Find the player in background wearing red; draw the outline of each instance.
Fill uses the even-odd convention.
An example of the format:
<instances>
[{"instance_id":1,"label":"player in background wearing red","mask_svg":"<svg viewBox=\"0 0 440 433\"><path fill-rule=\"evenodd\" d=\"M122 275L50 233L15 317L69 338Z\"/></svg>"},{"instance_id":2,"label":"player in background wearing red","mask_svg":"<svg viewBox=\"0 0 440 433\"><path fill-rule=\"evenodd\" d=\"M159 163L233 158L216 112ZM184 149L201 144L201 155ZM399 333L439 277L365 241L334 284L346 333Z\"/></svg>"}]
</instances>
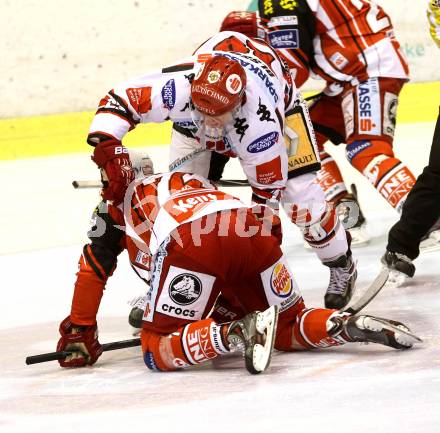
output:
<instances>
[{"instance_id":1,"label":"player in background wearing red","mask_svg":"<svg viewBox=\"0 0 440 433\"><path fill-rule=\"evenodd\" d=\"M419 256L420 249L435 251L440 247L440 115L436 123L428 165L424 169L422 173L418 178L404 205L400 219L391 229L388 236L387 250L381 261L391 270L398 271L394 278L397 285L403 282L401 276L413 277L415 271L415 267L412 261ZM428 5L428 17L431 35L435 43L440 47L440 1L429 0Z\"/></svg>"},{"instance_id":2,"label":"player in background wearing red","mask_svg":"<svg viewBox=\"0 0 440 433\"><path fill-rule=\"evenodd\" d=\"M252 188L252 199L255 203L266 204L276 208L281 204L292 222L302 230L304 238L314 250L324 265L330 268L330 281L324 298L326 307L339 308L347 304L352 295L357 273L346 232L340 223L334 208L326 201L322 190L316 181L316 171L320 166L315 140L306 105L291 80L290 75L274 51L265 42L252 40L244 35L233 32L223 32L214 36L201 45L192 56L166 68L130 80L114 88L102 99L89 131L88 142L95 147L93 159L99 166L109 172L109 186L103 194L106 199L112 194L116 204L120 199L119 192L130 179L128 163L122 142L124 135L141 123L173 121L174 125L171 141L170 171L190 172L209 177L211 153L238 158Z\"/></svg>"},{"instance_id":3,"label":"player in background wearing red","mask_svg":"<svg viewBox=\"0 0 440 433\"><path fill-rule=\"evenodd\" d=\"M176 172L154 175L137 180L130 185L123 201L117 205L102 203L95 216L105 220L92 231L91 244L86 246L80 259L70 315L60 323L61 336L56 350L74 352L59 362L62 367L78 367L94 364L103 351L98 339L97 317L99 306L107 280L114 270L118 254L126 247L133 270L149 284L141 334L143 358L147 368L158 371L170 371L201 364L235 350L243 350L247 369L253 374L263 372L269 364L272 347L285 351L331 347L351 342L372 342L400 349L410 348L414 341L405 331L409 330L401 323L368 315L355 316L332 309L306 308L292 273L280 248L280 231L273 235L272 224L267 225L248 207L238 199L219 190L205 178L197 175ZM241 312L239 319L222 323L208 316L220 295Z\"/></svg>"},{"instance_id":4,"label":"player in background wearing red","mask_svg":"<svg viewBox=\"0 0 440 433\"><path fill-rule=\"evenodd\" d=\"M398 97L402 87L409 78L408 66L395 36L390 18L381 7L371 1L361 0L258 0L258 12L232 12L224 19L221 29L243 32L248 35L265 39L287 64L296 85L299 89L310 76L322 78L326 83L324 90L315 97L309 108L321 157L322 165L318 178L328 200L335 203L346 220L351 219L350 210L359 209L355 192L348 191L336 162L324 149L323 144L329 140L335 144L346 143L346 156L351 165L364 175L393 208L400 212L406 198L415 181L413 174L394 154L393 145ZM359 218L351 230L354 245L368 242L368 237L364 229L365 218L359 212Z\"/></svg>"}]
</instances>

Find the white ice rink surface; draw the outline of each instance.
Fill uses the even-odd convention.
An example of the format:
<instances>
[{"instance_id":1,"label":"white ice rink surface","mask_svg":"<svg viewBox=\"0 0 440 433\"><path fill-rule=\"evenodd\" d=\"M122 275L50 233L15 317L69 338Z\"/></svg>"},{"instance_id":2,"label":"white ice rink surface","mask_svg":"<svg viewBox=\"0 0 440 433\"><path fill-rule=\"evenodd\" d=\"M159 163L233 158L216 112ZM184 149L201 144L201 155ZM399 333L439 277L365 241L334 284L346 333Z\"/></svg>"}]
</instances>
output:
<instances>
[{"instance_id":1,"label":"white ice rink surface","mask_svg":"<svg viewBox=\"0 0 440 433\"><path fill-rule=\"evenodd\" d=\"M25 356L54 351L58 337L58 324L69 312L77 261L86 238L89 216L97 201L97 192L92 190L75 191L70 184L72 180L96 178L96 170L86 155L71 156L0 163L1 206L0 219L0 431L5 433L160 432L204 432L385 433L439 433L440 427L440 252L425 254L416 260L417 271L414 279L401 288L385 288L364 311L405 322L424 340L423 344L404 352L376 345L348 344L342 347L310 352L292 353L276 353L268 371L258 376L248 375L239 356L229 356L212 364L177 373L153 373L145 368L139 347L104 353L93 367L74 370L61 369L56 362L25 366ZM344 164L346 177L357 182L362 206L367 217L372 241L368 246L354 251L359 270L358 295L380 268L379 259L385 248L387 230L398 218L364 179ZM129 310L127 300L144 290L141 282L134 276L123 255L105 293L98 318L101 343L131 338L127 317ZM297 229L286 224L284 248L308 306L321 306L329 272L311 252L304 250ZM418 175L426 162L434 124L399 125L395 151ZM150 150L158 172L166 169L167 147ZM227 170L226 178L243 177L235 160ZM247 189L228 189L244 197L250 196Z\"/></svg>"}]
</instances>

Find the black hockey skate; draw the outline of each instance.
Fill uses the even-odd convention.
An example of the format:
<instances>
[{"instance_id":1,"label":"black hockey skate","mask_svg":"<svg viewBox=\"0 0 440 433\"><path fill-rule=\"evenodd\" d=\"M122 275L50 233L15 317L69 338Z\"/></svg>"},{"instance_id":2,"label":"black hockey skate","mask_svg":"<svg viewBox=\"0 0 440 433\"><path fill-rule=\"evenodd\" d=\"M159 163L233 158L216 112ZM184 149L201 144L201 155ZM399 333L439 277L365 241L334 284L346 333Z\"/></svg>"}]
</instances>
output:
<instances>
[{"instance_id":1,"label":"black hockey skate","mask_svg":"<svg viewBox=\"0 0 440 433\"><path fill-rule=\"evenodd\" d=\"M415 343L423 341L411 332L403 323L397 321L366 315L352 316L337 313L329 318L330 326L329 333L333 338L339 337L348 342L354 342L377 343L397 349L406 349L411 348Z\"/></svg>"},{"instance_id":2,"label":"black hockey skate","mask_svg":"<svg viewBox=\"0 0 440 433\"><path fill-rule=\"evenodd\" d=\"M337 213L344 228L350 232L352 239L352 245L355 246L366 245L370 240L370 238L366 231L366 220L361 210L357 195L357 190L355 184L351 184L352 193L347 193L338 200L335 203Z\"/></svg>"},{"instance_id":3,"label":"black hockey skate","mask_svg":"<svg viewBox=\"0 0 440 433\"><path fill-rule=\"evenodd\" d=\"M269 365L274 344L276 333L278 314L278 306L273 306L263 312L254 312L247 315L242 319L231 322L227 331L226 337L231 351L241 350L244 354L246 369L253 374L257 374L266 370Z\"/></svg>"},{"instance_id":4,"label":"black hockey skate","mask_svg":"<svg viewBox=\"0 0 440 433\"><path fill-rule=\"evenodd\" d=\"M415 273L415 267L411 260L406 256L402 254L386 250L385 254L382 256L381 261L386 267L392 271L396 271L404 274L409 277L413 277Z\"/></svg>"},{"instance_id":5,"label":"black hockey skate","mask_svg":"<svg viewBox=\"0 0 440 433\"><path fill-rule=\"evenodd\" d=\"M144 296L139 296L128 303L132 306L132 308L128 317L128 321L131 326L138 329L142 328L142 323L147 301L147 295L142 295Z\"/></svg>"},{"instance_id":6,"label":"black hockey skate","mask_svg":"<svg viewBox=\"0 0 440 433\"><path fill-rule=\"evenodd\" d=\"M330 268L330 281L324 298L325 306L326 308L339 309L343 308L348 303L352 296L357 276L356 264L355 263L350 252L349 254L342 256L335 260L328 262L323 262L324 265Z\"/></svg>"}]
</instances>

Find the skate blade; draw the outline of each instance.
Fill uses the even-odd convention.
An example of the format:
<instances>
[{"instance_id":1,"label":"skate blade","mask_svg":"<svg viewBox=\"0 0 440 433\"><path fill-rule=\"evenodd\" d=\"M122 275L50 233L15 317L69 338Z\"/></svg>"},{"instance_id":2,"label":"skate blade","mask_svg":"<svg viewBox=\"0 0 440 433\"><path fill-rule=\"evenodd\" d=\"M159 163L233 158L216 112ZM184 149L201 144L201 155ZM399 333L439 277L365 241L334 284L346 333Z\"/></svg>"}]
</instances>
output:
<instances>
[{"instance_id":1,"label":"skate blade","mask_svg":"<svg viewBox=\"0 0 440 433\"><path fill-rule=\"evenodd\" d=\"M370 319L377 322L381 324L383 329L386 329L391 331L395 333L395 334L399 334L399 333L404 335L408 338L407 342L411 344L422 343L423 341L422 339L414 334L410 331L391 324L385 320L378 318L375 317Z\"/></svg>"},{"instance_id":2,"label":"skate blade","mask_svg":"<svg viewBox=\"0 0 440 433\"><path fill-rule=\"evenodd\" d=\"M249 356L246 356L246 367L251 374L258 374L266 370L269 366L274 345L276 334L277 324L279 311L278 306L275 305L261 313L258 313L256 321L256 328L258 333L262 334L266 331L266 340L264 345L256 344L251 348L252 352Z\"/></svg>"},{"instance_id":3,"label":"skate blade","mask_svg":"<svg viewBox=\"0 0 440 433\"><path fill-rule=\"evenodd\" d=\"M420 251L423 253L432 252L440 250L440 233L436 232L432 233L429 237L420 243Z\"/></svg>"},{"instance_id":4,"label":"skate blade","mask_svg":"<svg viewBox=\"0 0 440 433\"><path fill-rule=\"evenodd\" d=\"M402 286L406 283L409 278L407 275L401 272L394 270L390 270L388 280L385 285L386 288L397 288Z\"/></svg>"}]
</instances>

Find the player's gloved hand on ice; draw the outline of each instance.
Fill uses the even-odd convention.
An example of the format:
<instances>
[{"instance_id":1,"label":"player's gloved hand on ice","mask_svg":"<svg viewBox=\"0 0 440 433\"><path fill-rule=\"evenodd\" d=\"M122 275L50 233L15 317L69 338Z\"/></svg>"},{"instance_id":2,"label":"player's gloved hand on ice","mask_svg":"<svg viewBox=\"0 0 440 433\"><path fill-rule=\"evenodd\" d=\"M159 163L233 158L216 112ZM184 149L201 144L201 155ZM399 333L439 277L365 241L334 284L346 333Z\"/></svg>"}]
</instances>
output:
<instances>
[{"instance_id":1,"label":"player's gloved hand on ice","mask_svg":"<svg viewBox=\"0 0 440 433\"><path fill-rule=\"evenodd\" d=\"M257 219L262 222L265 228L265 231L269 230L271 235L277 238L280 246L282 242L282 229L281 220L277 214L277 210L273 210L271 207L264 205L254 205L253 212Z\"/></svg>"},{"instance_id":2,"label":"player's gloved hand on ice","mask_svg":"<svg viewBox=\"0 0 440 433\"><path fill-rule=\"evenodd\" d=\"M73 324L70 320L70 316L69 316L61 322L59 329L61 337L57 345L57 351L72 351L73 353L65 358L58 361L61 367L80 367L94 364L102 353L102 347L98 340L98 333L97 326L82 326Z\"/></svg>"},{"instance_id":3,"label":"player's gloved hand on ice","mask_svg":"<svg viewBox=\"0 0 440 433\"><path fill-rule=\"evenodd\" d=\"M122 144L119 140L114 139L101 142L96 145L91 159L96 163L98 167L104 170L107 177L108 185L103 188L102 195L103 199L107 200L111 200L116 204L122 201L126 190L129 184L133 181L135 176L127 149Z\"/></svg>"}]
</instances>

